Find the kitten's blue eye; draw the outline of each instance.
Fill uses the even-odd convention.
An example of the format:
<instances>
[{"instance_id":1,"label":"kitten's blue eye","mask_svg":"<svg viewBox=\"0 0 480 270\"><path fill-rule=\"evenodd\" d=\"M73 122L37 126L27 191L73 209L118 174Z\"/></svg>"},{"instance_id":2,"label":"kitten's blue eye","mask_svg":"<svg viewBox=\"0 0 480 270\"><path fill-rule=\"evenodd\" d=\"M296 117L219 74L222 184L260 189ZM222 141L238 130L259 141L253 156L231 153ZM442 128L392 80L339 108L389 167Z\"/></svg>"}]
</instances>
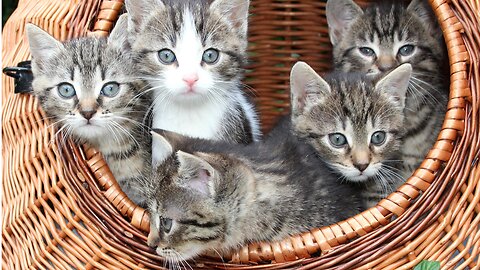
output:
<instances>
[{"instance_id":1,"label":"kitten's blue eye","mask_svg":"<svg viewBox=\"0 0 480 270\"><path fill-rule=\"evenodd\" d=\"M172 226L172 219L161 217L160 218L160 223L161 229L162 229L164 233L168 234L171 230Z\"/></svg>"},{"instance_id":2,"label":"kitten's blue eye","mask_svg":"<svg viewBox=\"0 0 480 270\"><path fill-rule=\"evenodd\" d=\"M373 133L371 137L371 143L378 146L383 144L386 140L386 133L383 131L378 131L374 133Z\"/></svg>"},{"instance_id":3,"label":"kitten's blue eye","mask_svg":"<svg viewBox=\"0 0 480 270\"><path fill-rule=\"evenodd\" d=\"M360 47L359 49L360 53L366 56L370 57L375 56L375 54L374 50L368 47Z\"/></svg>"},{"instance_id":4,"label":"kitten's blue eye","mask_svg":"<svg viewBox=\"0 0 480 270\"><path fill-rule=\"evenodd\" d=\"M403 46L399 49L398 54L400 54L402 56L407 56L411 55L414 51L414 48L416 48L412 45L405 45Z\"/></svg>"},{"instance_id":5,"label":"kitten's blue eye","mask_svg":"<svg viewBox=\"0 0 480 270\"><path fill-rule=\"evenodd\" d=\"M118 83L112 82L108 83L106 83L102 88L100 93L103 95L111 98L116 96L119 92L120 91L120 87Z\"/></svg>"},{"instance_id":6,"label":"kitten's blue eye","mask_svg":"<svg viewBox=\"0 0 480 270\"><path fill-rule=\"evenodd\" d=\"M60 96L67 99L73 98L76 94L76 92L74 88L71 84L67 83L63 83L59 85L58 86L57 91Z\"/></svg>"},{"instance_id":7,"label":"kitten's blue eye","mask_svg":"<svg viewBox=\"0 0 480 270\"><path fill-rule=\"evenodd\" d=\"M346 144L347 146L347 139L343 134L339 133L334 133L327 135L329 136L329 140L332 145L337 148L340 148L345 146Z\"/></svg>"},{"instance_id":8,"label":"kitten's blue eye","mask_svg":"<svg viewBox=\"0 0 480 270\"><path fill-rule=\"evenodd\" d=\"M169 49L163 49L158 52L159 58L162 63L167 65L170 64L174 63L176 61L176 57L173 51Z\"/></svg>"},{"instance_id":9,"label":"kitten's blue eye","mask_svg":"<svg viewBox=\"0 0 480 270\"><path fill-rule=\"evenodd\" d=\"M215 49L211 48L209 49L208 49L204 52L202 57L202 61L208 64L212 64L216 63L219 57L219 51Z\"/></svg>"}]
</instances>

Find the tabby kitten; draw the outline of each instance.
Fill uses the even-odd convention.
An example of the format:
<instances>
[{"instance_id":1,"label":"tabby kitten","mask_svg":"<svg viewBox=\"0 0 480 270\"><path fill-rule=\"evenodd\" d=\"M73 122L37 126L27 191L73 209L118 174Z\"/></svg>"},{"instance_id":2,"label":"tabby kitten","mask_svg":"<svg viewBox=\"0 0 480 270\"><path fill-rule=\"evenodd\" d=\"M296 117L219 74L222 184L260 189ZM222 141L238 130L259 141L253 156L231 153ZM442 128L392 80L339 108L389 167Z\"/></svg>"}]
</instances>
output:
<instances>
[{"instance_id":1,"label":"tabby kitten","mask_svg":"<svg viewBox=\"0 0 480 270\"><path fill-rule=\"evenodd\" d=\"M351 0L328 0L327 5L327 17L331 41L334 46L334 63L336 68L345 71L359 71L374 75L382 74L391 70L404 63L412 64L413 71L406 97L405 119L406 133L403 139L402 154L405 176L410 176L413 170L418 166L434 143L442 125L448 99L448 69L447 56L442 36L442 31L439 29L436 18L425 0L413 0L407 7L403 1L384 1L380 3L372 4L363 10Z\"/></svg>"},{"instance_id":2,"label":"tabby kitten","mask_svg":"<svg viewBox=\"0 0 480 270\"><path fill-rule=\"evenodd\" d=\"M248 0L217 0L213 1L201 0L169 1L165 0L130 0L125 2L129 17L130 44L132 51L136 53L137 65L140 74L150 85L155 97L153 105L153 127L176 132L194 137L242 143L249 143L259 139L260 133L256 113L242 91L241 79L244 72L243 68L247 60L247 49Z\"/></svg>"},{"instance_id":3,"label":"tabby kitten","mask_svg":"<svg viewBox=\"0 0 480 270\"><path fill-rule=\"evenodd\" d=\"M333 73L323 79L305 63L300 62L295 65L291 74L291 87L292 121L293 129L297 136L304 139L315 148L318 155L325 160L328 165L349 183L359 183L366 189L359 191L367 206L371 207L391 192L404 181L395 166L398 160L403 130L405 96L412 70L409 64L403 64L375 83L371 79L353 74Z\"/></svg>"},{"instance_id":4,"label":"tabby kitten","mask_svg":"<svg viewBox=\"0 0 480 270\"><path fill-rule=\"evenodd\" d=\"M338 183L337 178L326 165L319 161L313 148L303 141L292 135L287 117L265 141L247 145L193 139L163 131L153 135L161 150L153 155L155 164L164 164L157 167L152 177L145 186L151 218L151 223L148 243L159 254L174 264L211 250L218 251L226 251L251 242L279 240L291 234L296 234L310 229L335 223L357 214L363 207L355 187ZM156 192L148 194L152 187L156 187Z\"/></svg>"},{"instance_id":5,"label":"tabby kitten","mask_svg":"<svg viewBox=\"0 0 480 270\"><path fill-rule=\"evenodd\" d=\"M144 132L141 122L144 114L148 107L148 99L145 95L139 96L142 85L131 76L134 72L131 56L121 50L127 39L123 28L127 25L120 20L108 39L92 37L70 40L63 43L56 40L46 32L34 25L28 24L26 28L32 57L33 85L34 95L38 97L41 106L47 115L59 129L72 137L80 143L87 143L95 147L102 153L114 176L125 192L138 204L144 199L133 196L139 192L132 192L138 178L150 171L149 135Z\"/></svg>"}]
</instances>

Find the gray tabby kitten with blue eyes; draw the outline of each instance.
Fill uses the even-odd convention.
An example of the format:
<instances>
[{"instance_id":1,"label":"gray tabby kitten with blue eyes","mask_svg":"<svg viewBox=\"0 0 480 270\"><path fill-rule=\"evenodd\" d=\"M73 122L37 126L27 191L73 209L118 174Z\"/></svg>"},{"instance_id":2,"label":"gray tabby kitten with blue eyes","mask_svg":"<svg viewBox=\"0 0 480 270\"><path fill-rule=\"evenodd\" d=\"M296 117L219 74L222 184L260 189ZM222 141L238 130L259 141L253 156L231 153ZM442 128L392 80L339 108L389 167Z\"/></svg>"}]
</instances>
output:
<instances>
[{"instance_id":1,"label":"gray tabby kitten with blue eyes","mask_svg":"<svg viewBox=\"0 0 480 270\"><path fill-rule=\"evenodd\" d=\"M292 71L291 80L292 110L292 127L297 136L306 140L316 151L319 157L325 161L333 170L339 174L341 179L365 188L358 191L368 207L372 207L405 180L399 175L396 167L400 154L401 139L404 134L404 117L405 97L412 70L409 64L402 65L380 79L375 81L370 78L356 74L333 73L322 78L306 64L298 63Z\"/></svg>"},{"instance_id":2,"label":"gray tabby kitten with blue eyes","mask_svg":"<svg viewBox=\"0 0 480 270\"><path fill-rule=\"evenodd\" d=\"M125 2L129 21L128 25L131 50L135 53L139 75L148 82L154 95L152 127L172 131L193 137L241 143L249 143L258 140L260 135L258 120L252 104L247 99L242 90L242 79L247 58L247 33L249 0L187 0L179 1L157 0L130 0Z\"/></svg>"},{"instance_id":3,"label":"gray tabby kitten with blue eyes","mask_svg":"<svg viewBox=\"0 0 480 270\"><path fill-rule=\"evenodd\" d=\"M126 40L126 20L120 20L108 39L92 37L70 40L63 43L56 40L46 32L30 23L26 27L32 57L33 85L34 94L48 117L59 129L80 143L87 143L97 148L103 155L117 181L128 196L138 204L143 201L136 191L138 179L150 172L150 139L141 122L150 102L147 95L140 95L143 84L131 76L135 73L130 55L122 51Z\"/></svg>"},{"instance_id":4,"label":"gray tabby kitten with blue eyes","mask_svg":"<svg viewBox=\"0 0 480 270\"><path fill-rule=\"evenodd\" d=\"M331 42L334 46L334 64L337 69L347 72L355 71L377 76L390 71L404 63L411 63L413 70L406 98L405 117L406 134L403 139L402 154L403 166L402 170L405 177L409 177L418 166L434 143L442 125L448 99L448 69L447 55L441 31L435 17L426 0L413 0L408 6L402 1L383 1L371 4L364 10L351 0L328 0L327 5L327 17Z\"/></svg>"}]
</instances>

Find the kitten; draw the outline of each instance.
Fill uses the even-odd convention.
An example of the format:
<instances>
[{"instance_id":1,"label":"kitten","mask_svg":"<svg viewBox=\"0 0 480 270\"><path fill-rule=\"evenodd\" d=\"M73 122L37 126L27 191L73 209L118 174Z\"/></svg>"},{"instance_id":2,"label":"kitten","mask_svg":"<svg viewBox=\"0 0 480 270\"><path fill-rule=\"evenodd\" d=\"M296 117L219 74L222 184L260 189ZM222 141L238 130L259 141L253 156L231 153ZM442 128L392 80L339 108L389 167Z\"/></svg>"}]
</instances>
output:
<instances>
[{"instance_id":1,"label":"kitten","mask_svg":"<svg viewBox=\"0 0 480 270\"><path fill-rule=\"evenodd\" d=\"M210 250L226 251L251 242L280 240L290 235L338 222L358 213L363 207L355 187L338 183L337 177L315 154L315 149L291 134L289 118L285 118L283 122L262 142L245 145L186 138L180 135L164 131L153 135L161 151L153 154L155 164L161 164L145 186L147 192L155 186L157 191L146 195L151 215L151 223L148 244L169 261L178 264L178 260L186 260Z\"/></svg>"},{"instance_id":2,"label":"kitten","mask_svg":"<svg viewBox=\"0 0 480 270\"><path fill-rule=\"evenodd\" d=\"M409 64L402 65L385 76L375 83L371 79L353 74L333 73L329 76L321 77L305 63L299 63L294 66L291 73L292 117L293 129L297 136L304 139L315 148L318 155L325 160L328 165L346 180L351 183L360 183L365 189L360 192L368 207L372 207L381 199L393 191L398 186L404 182L404 178L397 174L398 170L395 166L398 159L403 131L405 96L412 70Z\"/></svg>"},{"instance_id":3,"label":"kitten","mask_svg":"<svg viewBox=\"0 0 480 270\"><path fill-rule=\"evenodd\" d=\"M141 75L150 85L155 97L153 107L153 127L176 132L193 137L243 143L248 143L258 140L260 135L258 120L252 104L248 102L242 90L241 78L244 72L243 68L247 60L247 23L249 0L216 0L212 2L204 0L169 1L165 0L131 0L126 2L129 19L130 44L138 62L137 66Z\"/></svg>"},{"instance_id":4,"label":"kitten","mask_svg":"<svg viewBox=\"0 0 480 270\"><path fill-rule=\"evenodd\" d=\"M382 74L391 70L404 63L412 64L413 71L406 99L405 117L406 133L403 139L402 152L402 158L404 162L404 174L407 178L418 167L433 144L441 128L448 101L448 69L447 56L441 32L435 17L426 0L413 0L407 7L403 1L384 1L380 3L372 4L363 10L351 0L328 0L327 5L327 17L331 41L334 46L333 50L335 67L344 71L359 71L374 75Z\"/></svg>"},{"instance_id":5,"label":"kitten","mask_svg":"<svg viewBox=\"0 0 480 270\"><path fill-rule=\"evenodd\" d=\"M141 122L143 116L149 105L146 95L138 96L141 92L142 84L131 77L134 71L130 55L122 51L126 38L122 25L126 26L125 22L119 21L108 39L103 38L91 37L70 40L63 43L56 40L46 32L30 23L26 27L32 57L33 85L34 94L47 115L55 125L80 143L87 143L95 147L102 153L114 176L124 191L137 203L141 203L142 199L134 196L137 192L132 192L132 185L136 184L136 179L150 171L150 142Z\"/></svg>"}]
</instances>

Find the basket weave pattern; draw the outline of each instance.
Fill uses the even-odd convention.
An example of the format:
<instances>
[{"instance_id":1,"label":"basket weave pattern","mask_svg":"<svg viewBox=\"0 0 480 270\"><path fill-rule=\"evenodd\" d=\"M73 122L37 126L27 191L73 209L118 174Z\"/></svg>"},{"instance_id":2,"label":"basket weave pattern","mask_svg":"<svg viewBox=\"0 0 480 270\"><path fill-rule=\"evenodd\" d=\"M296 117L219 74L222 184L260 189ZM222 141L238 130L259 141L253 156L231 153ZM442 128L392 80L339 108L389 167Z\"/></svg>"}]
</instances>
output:
<instances>
[{"instance_id":1,"label":"basket weave pattern","mask_svg":"<svg viewBox=\"0 0 480 270\"><path fill-rule=\"evenodd\" d=\"M480 169L478 163L480 144L479 131L480 57L480 2L473 0L430 0L442 28L449 52L451 83L448 109L443 128L436 143L421 166L405 184L375 207L347 220L274 243L251 244L232 254L223 254L233 264L225 263L218 258L204 257L192 262L192 268L260 268L343 269L410 269L424 259L440 261L444 269L478 269L478 255L480 251ZM68 269L72 267L80 269L163 269L164 261L145 244L148 230L148 217L144 210L133 204L119 188L100 153L93 149L76 145L59 137L32 96L13 94L13 80L2 75L3 190L2 207L2 260L6 269L49 268ZM319 72L328 70L331 61L324 1L308 0L297 1L265 0L252 0L250 25L251 61L245 81L256 99L264 128L269 129L280 115L289 110L288 74L293 63L299 60L306 61ZM12 66L22 60L29 59L28 44L24 35L25 22L32 22L47 30L59 40L89 34L108 35L123 7L122 1L103 1L99 0L71 1L50 0L38 2L23 0L3 29L3 66ZM252 262L274 262L253 266Z\"/></svg>"}]
</instances>

